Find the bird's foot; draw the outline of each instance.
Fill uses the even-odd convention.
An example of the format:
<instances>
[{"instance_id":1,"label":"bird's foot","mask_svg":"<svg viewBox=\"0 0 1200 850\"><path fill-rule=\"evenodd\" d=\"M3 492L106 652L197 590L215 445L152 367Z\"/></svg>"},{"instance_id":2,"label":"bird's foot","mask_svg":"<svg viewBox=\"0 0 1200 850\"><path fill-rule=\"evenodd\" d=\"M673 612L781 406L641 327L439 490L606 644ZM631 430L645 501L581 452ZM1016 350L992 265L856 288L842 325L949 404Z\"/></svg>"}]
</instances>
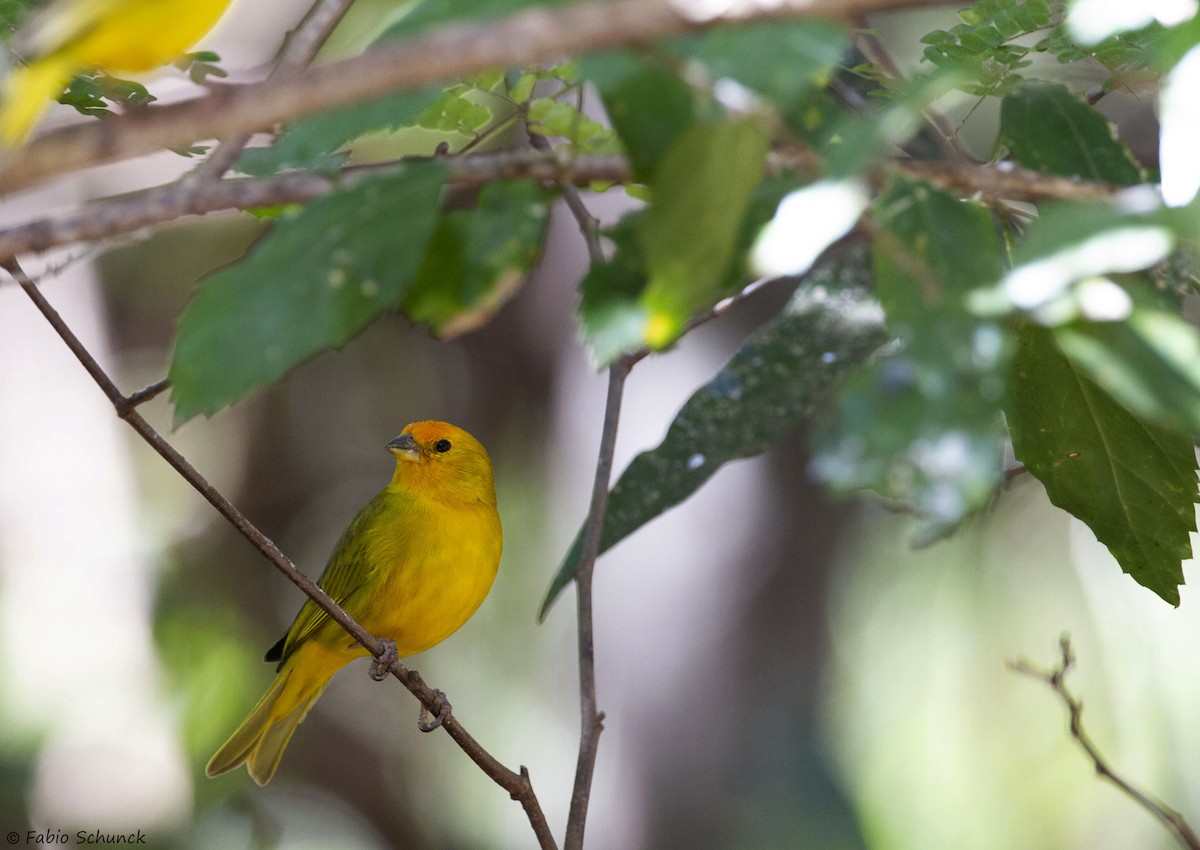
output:
<instances>
[{"instance_id":1,"label":"bird's foot","mask_svg":"<svg viewBox=\"0 0 1200 850\"><path fill-rule=\"evenodd\" d=\"M451 706L444 692L434 689L434 708L437 714L430 721L427 708L422 704L418 720L418 727L423 732L432 732L441 726L451 715Z\"/></svg>"},{"instance_id":2,"label":"bird's foot","mask_svg":"<svg viewBox=\"0 0 1200 850\"><path fill-rule=\"evenodd\" d=\"M374 660L369 670L369 675L376 681L383 681L391 672L392 666L400 659L394 642L386 638L380 638L379 643L383 652L378 658Z\"/></svg>"}]
</instances>

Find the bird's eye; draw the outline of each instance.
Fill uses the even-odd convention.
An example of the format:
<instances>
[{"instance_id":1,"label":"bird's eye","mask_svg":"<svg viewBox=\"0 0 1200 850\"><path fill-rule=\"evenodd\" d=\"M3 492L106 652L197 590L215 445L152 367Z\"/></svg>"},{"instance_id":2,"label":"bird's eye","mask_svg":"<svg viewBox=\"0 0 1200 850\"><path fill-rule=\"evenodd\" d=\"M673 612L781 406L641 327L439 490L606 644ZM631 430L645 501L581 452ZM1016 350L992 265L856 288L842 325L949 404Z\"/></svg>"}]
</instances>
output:
<instances>
[{"instance_id":1,"label":"bird's eye","mask_svg":"<svg viewBox=\"0 0 1200 850\"><path fill-rule=\"evenodd\" d=\"M450 441L446 439L439 439L434 445L434 450L439 453L443 453L447 452L451 449L452 445Z\"/></svg>"}]
</instances>

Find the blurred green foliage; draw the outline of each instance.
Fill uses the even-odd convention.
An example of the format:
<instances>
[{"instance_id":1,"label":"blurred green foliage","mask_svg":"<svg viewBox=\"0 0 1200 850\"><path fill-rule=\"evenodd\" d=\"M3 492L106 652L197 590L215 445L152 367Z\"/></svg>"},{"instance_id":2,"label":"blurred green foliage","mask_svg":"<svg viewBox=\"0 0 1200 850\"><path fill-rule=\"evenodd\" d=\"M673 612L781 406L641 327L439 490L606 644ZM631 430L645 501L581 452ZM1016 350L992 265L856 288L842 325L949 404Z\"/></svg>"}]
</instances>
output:
<instances>
[{"instance_id":1,"label":"blurred green foliage","mask_svg":"<svg viewBox=\"0 0 1200 850\"><path fill-rule=\"evenodd\" d=\"M631 167L631 191L648 202L608 231L612 257L592 267L581 284L580 324L594 360L602 365L635 351L667 348L703 312L750 280L746 252L784 194L821 174L875 180L890 154L920 131L930 106L950 88L1001 101L996 155L1035 171L1135 188L1147 179L1142 167L1092 104L1057 80L1032 77L1035 53L1053 53L1061 64L1098 60L1106 71L1102 94L1132 74L1163 66L1160 52L1180 46L1158 25L1089 45L1073 43L1062 3L981 0L959 13L960 24L924 36L926 66L906 78L866 62L849 67L850 32L829 22L806 20L724 29L573 59L552 67L502 69L298 121L268 146L247 151L239 168L260 177L298 166L337 173L355 139L383 131L422 130L425 149L468 151L490 140L509 145L508 129L521 124L569 157L624 152ZM1136 203L1059 204L1042 218L989 197L987 206L920 182L891 178L863 222L875 257L871 283L896 343L883 354L843 373L844 391L819 419L813 472L839 493L870 489L918 513L924 540L941 536L990 502L1003 477L1005 399L1019 398L1026 418L1039 409L1022 383L1033 367L1011 371L1008 358L1030 322L1052 328L1053 351L1110 396L1116 409L1186 440L1200 425L1200 377L1188 358L1197 345L1195 331L1121 274L1146 270L1192 240L1193 214L1165 210L1148 194ZM382 311L398 307L440 333L484 322L535 262L546 210L540 192L513 183L483 191L474 211L434 215L434 184L413 170L341 191L281 220L248 259L207 279L183 319L171 371L178 419L212 411L281 376L322 348L339 346ZM516 0L483 4L428 0L400 18L381 38L408 38L451 20L486 20L533 4ZM1103 517L1120 514L1126 497L1114 481L1107 490L1093 481L1090 491L1107 509L1075 512L1104 540L1112 537ZM1138 550L1115 546L1122 567L1169 599L1179 571L1146 570ZM686 486L669 499L637 501L617 538L690 493ZM1040 456L1048 448L1026 420L1018 455ZM767 157L807 143L813 156L789 167ZM611 121L611 130L580 99L594 85ZM857 103L837 81L851 75L870 100ZM786 397L789 377L780 371L761 385ZM1131 248L1100 255L1091 247L1110 237ZM1175 491L1174 513L1196 493ZM806 405L788 421L807 421L815 412ZM716 421L710 440L731 427ZM1169 557L1186 557L1186 542Z\"/></svg>"}]
</instances>

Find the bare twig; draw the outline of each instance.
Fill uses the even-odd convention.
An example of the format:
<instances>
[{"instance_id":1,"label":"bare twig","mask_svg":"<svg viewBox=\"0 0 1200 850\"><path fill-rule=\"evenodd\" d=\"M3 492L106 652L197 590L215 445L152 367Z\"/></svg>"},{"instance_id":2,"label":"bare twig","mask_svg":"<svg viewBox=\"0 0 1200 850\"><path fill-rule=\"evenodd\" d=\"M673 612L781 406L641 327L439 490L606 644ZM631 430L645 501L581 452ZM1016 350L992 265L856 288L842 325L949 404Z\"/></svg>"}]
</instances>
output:
<instances>
[{"instance_id":1,"label":"bare twig","mask_svg":"<svg viewBox=\"0 0 1200 850\"><path fill-rule=\"evenodd\" d=\"M1066 674L1075 661L1068 636L1064 634L1060 640L1061 659L1058 666L1049 670L1040 669L1023 659L1008 663L1009 669L1042 681L1049 685L1061 699L1068 710L1070 726L1070 733L1091 760L1097 774L1107 780L1162 822L1182 846L1195 850L1200 850L1200 839L1180 813L1135 787L1115 772L1086 733L1082 723L1082 701L1072 695L1065 685Z\"/></svg>"},{"instance_id":2,"label":"bare twig","mask_svg":"<svg viewBox=\"0 0 1200 850\"><path fill-rule=\"evenodd\" d=\"M136 407L156 397L169 388L170 384L169 379L163 378L158 381L130 394L124 398L124 403L130 407Z\"/></svg>"},{"instance_id":3,"label":"bare twig","mask_svg":"<svg viewBox=\"0 0 1200 850\"><path fill-rule=\"evenodd\" d=\"M273 128L278 123L404 90L498 68L530 66L571 54L587 53L734 23L801 17L847 18L860 12L928 5L928 0L742 0L714 13L669 0L596 0L551 8L528 9L496 21L464 23L443 27L416 38L372 48L361 56L252 84L214 86L205 97L144 110L108 121L81 124L50 133L0 160L0 192L7 193L80 168L192 144L201 139L221 138Z\"/></svg>"},{"instance_id":4,"label":"bare twig","mask_svg":"<svg viewBox=\"0 0 1200 850\"><path fill-rule=\"evenodd\" d=\"M605 413L581 556L575 577L577 596L577 618L581 727L579 753L564 842L564 850L582 850L600 734L603 730L604 714L598 708L596 692L592 587L594 568L599 552L607 505L615 445L625 381L636 360L623 357L610 366ZM600 238L600 222L587 208L575 186L560 180L564 201L578 224L592 265L602 265L605 261ZM535 133L529 133L531 144L537 149L550 150L550 141Z\"/></svg>"},{"instance_id":5,"label":"bare twig","mask_svg":"<svg viewBox=\"0 0 1200 850\"><path fill-rule=\"evenodd\" d=\"M161 456L282 573L377 659L383 655L385 647L352 618L313 581L299 570L275 544L252 524L228 499L207 480L136 411L137 397L151 391L162 391L158 384L128 398L123 394L16 261L9 259L4 265L110 401L119 415ZM443 727L472 761L522 805L543 850L553 850L557 847L524 767L516 774L489 754L452 715L445 718ZM390 671L424 706L435 712L440 708L438 692L428 686L415 671L396 660L389 665Z\"/></svg>"},{"instance_id":6,"label":"bare twig","mask_svg":"<svg viewBox=\"0 0 1200 850\"><path fill-rule=\"evenodd\" d=\"M592 584L595 562L598 557L608 498L616 436L624 385L631 366L622 358L610 367L605 415L587 523L584 532L582 555L575 576L577 594L578 634L580 675L581 739L564 843L565 850L578 850L582 848L600 733L603 729L604 714L598 710L595 679Z\"/></svg>"},{"instance_id":7,"label":"bare twig","mask_svg":"<svg viewBox=\"0 0 1200 850\"><path fill-rule=\"evenodd\" d=\"M563 200L577 222L586 245L591 265L603 264L605 260L600 239L600 223L586 207L577 188L568 181L560 179L557 182L563 194ZM529 132L528 137L533 148L544 153L551 153L553 149L548 139L536 132Z\"/></svg>"}]
</instances>

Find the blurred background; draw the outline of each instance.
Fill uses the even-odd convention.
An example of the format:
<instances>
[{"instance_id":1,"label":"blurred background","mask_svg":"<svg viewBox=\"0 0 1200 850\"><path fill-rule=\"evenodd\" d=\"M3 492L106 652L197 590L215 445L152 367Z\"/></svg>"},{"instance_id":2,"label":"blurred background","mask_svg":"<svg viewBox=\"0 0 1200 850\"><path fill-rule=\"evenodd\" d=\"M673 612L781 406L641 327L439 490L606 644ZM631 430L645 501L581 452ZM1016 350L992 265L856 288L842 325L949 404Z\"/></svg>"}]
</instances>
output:
<instances>
[{"instance_id":1,"label":"blurred background","mask_svg":"<svg viewBox=\"0 0 1200 850\"><path fill-rule=\"evenodd\" d=\"M1200 824L1199 600L1187 587L1176 611L1127 579L1086 529L1049 505L1036 481L1019 476L993 508L945 542L914 551L907 519L875 504L831 503L808 481L805 435L799 433L765 457L727 467L693 498L604 555L596 575L598 692L606 718L588 827L589 846L627 848L1167 848L1175 845L1157 822L1100 779L1067 734L1064 709L1045 686L1005 669L1016 657L1051 666L1061 632L1070 633L1080 663L1069 679L1094 740L1121 773ZM144 831L151 847L519 848L535 845L522 811L443 735L418 732L416 701L393 682L372 683L361 661L339 674L295 738L272 785L258 789L243 770L207 781L202 766L273 678L260 656L288 626L303 598L123 423L20 290L0 283L0 698L0 832ZM563 829L579 741L573 599L566 593L539 627L535 616L549 581L586 510L606 390L577 341L573 309L586 255L574 221L556 207L545 252L533 278L489 326L447 343L393 315L239 406L172 431L170 407L161 397L142 412L308 574L317 576L345 523L389 479L392 461L382 447L409 421L436 417L460 424L484 441L496 464L506 548L499 578L483 608L458 634L410 663L451 698L456 717L507 766L526 765L556 835ZM46 294L127 393L164 376L178 313L202 274L243 254L262 226L244 215L178 225L93 255L81 249L44 257ZM660 441L679 406L788 295L774 290L686 337L678 348L640 363L628 381L616 467ZM208 41L238 78L257 75L307 2L239 4ZM172 178L191 163L171 155L97 172L5 203L3 221ZM889 43L910 46L934 24L891 16L877 21ZM628 201L607 196L588 200L609 221ZM153 90L168 97L179 82L168 72Z\"/></svg>"}]
</instances>

